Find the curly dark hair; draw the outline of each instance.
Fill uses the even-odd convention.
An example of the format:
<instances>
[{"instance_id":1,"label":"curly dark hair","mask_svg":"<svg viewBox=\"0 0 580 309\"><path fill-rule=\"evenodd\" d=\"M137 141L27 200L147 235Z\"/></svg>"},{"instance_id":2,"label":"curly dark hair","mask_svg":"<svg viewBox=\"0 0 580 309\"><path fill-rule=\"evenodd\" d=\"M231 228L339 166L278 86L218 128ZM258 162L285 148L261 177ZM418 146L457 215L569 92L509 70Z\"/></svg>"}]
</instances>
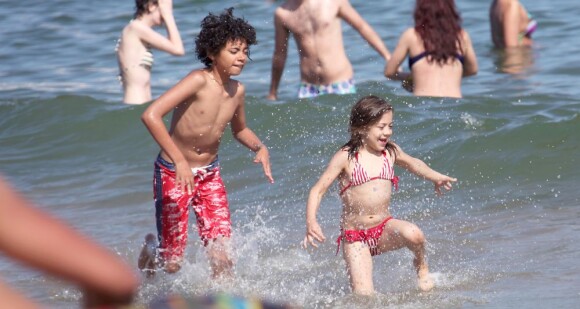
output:
<instances>
[{"instance_id":1,"label":"curly dark hair","mask_svg":"<svg viewBox=\"0 0 580 309\"><path fill-rule=\"evenodd\" d=\"M424 47L426 52L430 57L427 59L429 62L434 61L442 65L446 63L448 59L453 59L456 57L458 50L462 50L461 37L461 26L462 20L453 0L417 0L414 14L415 26L414 28L424 42Z\"/></svg>"},{"instance_id":2,"label":"curly dark hair","mask_svg":"<svg viewBox=\"0 0 580 309\"><path fill-rule=\"evenodd\" d=\"M362 98L352 107L349 125L349 130L351 134L350 140L344 145L341 148L347 151L349 159L352 159L363 144L363 139L370 127L377 123L385 113L394 112L393 106L385 100L373 95L369 95ZM396 147L390 140L384 148L392 155L396 156Z\"/></svg>"},{"instance_id":3,"label":"curly dark hair","mask_svg":"<svg viewBox=\"0 0 580 309\"><path fill-rule=\"evenodd\" d=\"M158 4L158 0L135 0L135 9L134 18L136 19L146 13L149 13L149 4L159 5Z\"/></svg>"},{"instance_id":4,"label":"curly dark hair","mask_svg":"<svg viewBox=\"0 0 580 309\"><path fill-rule=\"evenodd\" d=\"M208 57L211 55L216 55L229 41L244 40L248 47L248 59L249 57L249 46L257 43L255 28L242 18L237 18L233 16L233 7L227 9L221 14L217 16L211 13L202 20L201 25L201 30L195 40L197 58L204 63L207 68L211 67L213 61Z\"/></svg>"}]
</instances>

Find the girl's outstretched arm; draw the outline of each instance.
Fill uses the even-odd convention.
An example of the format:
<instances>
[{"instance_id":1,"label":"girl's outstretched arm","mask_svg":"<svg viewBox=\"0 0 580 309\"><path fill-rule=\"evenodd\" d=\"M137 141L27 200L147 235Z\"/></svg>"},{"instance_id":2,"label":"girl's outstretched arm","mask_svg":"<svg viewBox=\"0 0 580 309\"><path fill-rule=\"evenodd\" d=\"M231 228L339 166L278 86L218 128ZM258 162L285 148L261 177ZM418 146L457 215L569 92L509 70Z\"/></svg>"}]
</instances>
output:
<instances>
[{"instance_id":1,"label":"girl's outstretched arm","mask_svg":"<svg viewBox=\"0 0 580 309\"><path fill-rule=\"evenodd\" d=\"M341 150L334 155L329 164L315 185L311 188L306 209L306 235L303 242L303 247L307 249L308 243L314 247L319 247L314 241L322 242L326 239L317 221L316 216L322 198L330 186L334 181L345 169L348 163L348 152Z\"/></svg>"},{"instance_id":2,"label":"girl's outstretched arm","mask_svg":"<svg viewBox=\"0 0 580 309\"><path fill-rule=\"evenodd\" d=\"M457 179L442 174L432 169L425 163L421 160L413 157L407 154L397 145L395 145L397 149L397 154L395 164L406 169L412 173L418 176L428 180L432 181L435 187L435 190L438 195L442 195L441 188L442 186L447 190L452 190L452 183L457 181Z\"/></svg>"}]
</instances>

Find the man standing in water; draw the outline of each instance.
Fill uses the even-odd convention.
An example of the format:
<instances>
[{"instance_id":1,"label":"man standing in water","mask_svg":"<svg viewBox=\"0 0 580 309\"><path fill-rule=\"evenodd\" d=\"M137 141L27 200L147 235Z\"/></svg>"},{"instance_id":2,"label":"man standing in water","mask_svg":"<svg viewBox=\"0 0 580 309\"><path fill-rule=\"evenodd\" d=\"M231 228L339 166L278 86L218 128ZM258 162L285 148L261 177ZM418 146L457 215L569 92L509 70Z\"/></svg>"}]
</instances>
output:
<instances>
[{"instance_id":1,"label":"man standing in water","mask_svg":"<svg viewBox=\"0 0 580 309\"><path fill-rule=\"evenodd\" d=\"M331 93L340 94L357 93L353 76L353 69L344 49L341 24L341 18L352 26L387 62L391 55L379 36L351 5L348 0L288 0L275 10L275 46L272 63L271 84L268 98L276 101L279 84L286 61L289 35L292 33L296 41L300 58L300 67L301 81L298 96L300 98L309 98Z\"/></svg>"}]
</instances>

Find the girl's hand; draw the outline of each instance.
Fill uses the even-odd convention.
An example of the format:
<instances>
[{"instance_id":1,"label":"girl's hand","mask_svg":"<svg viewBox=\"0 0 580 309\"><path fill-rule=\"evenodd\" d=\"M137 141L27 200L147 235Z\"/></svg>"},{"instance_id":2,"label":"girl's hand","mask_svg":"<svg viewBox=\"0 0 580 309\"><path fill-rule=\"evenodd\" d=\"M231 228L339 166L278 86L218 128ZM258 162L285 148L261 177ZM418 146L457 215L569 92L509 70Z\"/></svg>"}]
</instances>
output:
<instances>
[{"instance_id":1,"label":"girl's hand","mask_svg":"<svg viewBox=\"0 0 580 309\"><path fill-rule=\"evenodd\" d=\"M441 188L442 187L446 189L448 191L452 189L452 183L457 181L457 179L444 175L442 175L442 177L433 182L434 184L437 195L442 195Z\"/></svg>"},{"instance_id":2,"label":"girl's hand","mask_svg":"<svg viewBox=\"0 0 580 309\"><path fill-rule=\"evenodd\" d=\"M176 162L175 166L176 176L176 186L180 188L183 192L187 192L188 194L192 194L192 189L194 185L194 176L190 167L189 164L185 163L177 164Z\"/></svg>"},{"instance_id":3,"label":"girl's hand","mask_svg":"<svg viewBox=\"0 0 580 309\"><path fill-rule=\"evenodd\" d=\"M326 238L324 236L321 228L317 222L312 222L314 223L307 224L307 228L306 235L302 244L303 244L303 248L307 248L309 243L312 246L317 248L318 246L315 241L316 240L319 242L324 242Z\"/></svg>"}]
</instances>

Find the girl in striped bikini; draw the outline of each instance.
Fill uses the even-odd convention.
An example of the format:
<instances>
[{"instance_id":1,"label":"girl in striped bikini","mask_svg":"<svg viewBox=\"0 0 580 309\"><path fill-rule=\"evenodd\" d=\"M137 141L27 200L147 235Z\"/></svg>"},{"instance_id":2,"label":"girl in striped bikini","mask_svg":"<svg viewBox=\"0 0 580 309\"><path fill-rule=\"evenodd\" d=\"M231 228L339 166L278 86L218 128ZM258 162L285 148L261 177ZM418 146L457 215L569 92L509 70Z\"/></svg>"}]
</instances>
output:
<instances>
[{"instance_id":1,"label":"girl in striped bikini","mask_svg":"<svg viewBox=\"0 0 580 309\"><path fill-rule=\"evenodd\" d=\"M422 161L407 154L396 144L390 141L393 125L393 108L388 102L375 96L367 96L359 100L351 110L350 127L351 139L334 156L316 184L312 188L309 195L306 212L307 229L303 244L306 249L309 244L315 247L326 239L315 217L323 195L337 178L341 187L340 194L343 205L341 221L341 233L337 240L338 246L342 243L344 257L353 293L367 295L374 294L372 275L372 256L406 247L414 254L413 264L417 272L419 288L424 291L432 289L434 284L425 259L425 238L421 230L413 223L393 218L389 211L392 187L397 187L398 180L393 168L395 164L422 178L432 181L438 194L441 194L441 187L450 190L456 179L442 174L432 169Z\"/></svg>"}]
</instances>

